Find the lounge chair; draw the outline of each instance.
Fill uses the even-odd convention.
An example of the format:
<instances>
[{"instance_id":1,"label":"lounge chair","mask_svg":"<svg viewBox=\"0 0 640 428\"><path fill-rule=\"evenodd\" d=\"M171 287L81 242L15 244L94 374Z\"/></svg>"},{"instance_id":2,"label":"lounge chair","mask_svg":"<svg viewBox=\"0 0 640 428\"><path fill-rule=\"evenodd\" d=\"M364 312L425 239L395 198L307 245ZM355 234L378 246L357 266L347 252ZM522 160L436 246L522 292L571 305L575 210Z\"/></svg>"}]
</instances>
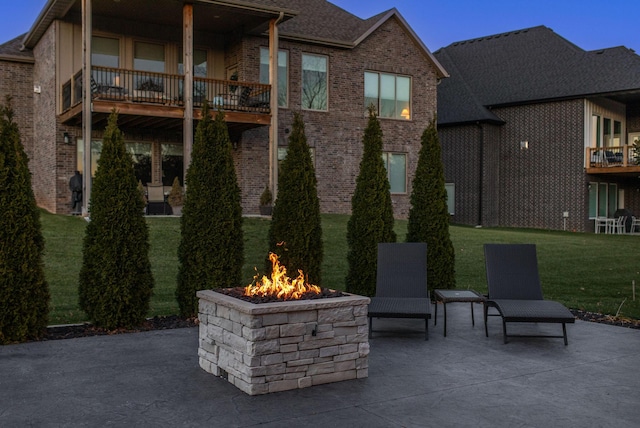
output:
<instances>
[{"instance_id":1,"label":"lounge chair","mask_svg":"<svg viewBox=\"0 0 640 428\"><path fill-rule=\"evenodd\" d=\"M515 337L523 335L507 335L507 322L548 323L562 323L563 336L542 336L528 335L528 337L549 337L564 338L564 344L568 345L566 329L566 323L574 323L575 319L571 312L561 303L543 299L537 264L536 247L532 244L484 244L488 294L484 309L485 333L488 338L488 329L487 325L488 307L495 307L502 318L503 324L504 344L509 337Z\"/></svg>"},{"instance_id":2,"label":"lounge chair","mask_svg":"<svg viewBox=\"0 0 640 428\"><path fill-rule=\"evenodd\" d=\"M369 337L372 338L372 318L416 318L425 320L425 340L428 340L428 321L431 317L431 304L427 287L427 243L380 243L378 246L376 292L368 307L369 327Z\"/></svg>"}]
</instances>

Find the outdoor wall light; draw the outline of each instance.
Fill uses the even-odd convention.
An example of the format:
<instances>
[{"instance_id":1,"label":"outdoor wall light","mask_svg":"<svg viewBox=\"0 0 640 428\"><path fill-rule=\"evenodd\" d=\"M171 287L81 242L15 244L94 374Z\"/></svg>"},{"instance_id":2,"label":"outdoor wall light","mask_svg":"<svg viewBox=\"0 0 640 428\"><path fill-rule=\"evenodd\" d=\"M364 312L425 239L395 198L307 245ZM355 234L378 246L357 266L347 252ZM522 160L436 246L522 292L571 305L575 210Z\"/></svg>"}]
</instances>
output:
<instances>
[{"instance_id":1,"label":"outdoor wall light","mask_svg":"<svg viewBox=\"0 0 640 428\"><path fill-rule=\"evenodd\" d=\"M63 136L63 140L64 144L68 145L72 144L72 139L71 135L67 132L64 132Z\"/></svg>"},{"instance_id":2,"label":"outdoor wall light","mask_svg":"<svg viewBox=\"0 0 640 428\"><path fill-rule=\"evenodd\" d=\"M529 144L528 141L520 141L520 149L523 150L527 150L529 148Z\"/></svg>"}]
</instances>

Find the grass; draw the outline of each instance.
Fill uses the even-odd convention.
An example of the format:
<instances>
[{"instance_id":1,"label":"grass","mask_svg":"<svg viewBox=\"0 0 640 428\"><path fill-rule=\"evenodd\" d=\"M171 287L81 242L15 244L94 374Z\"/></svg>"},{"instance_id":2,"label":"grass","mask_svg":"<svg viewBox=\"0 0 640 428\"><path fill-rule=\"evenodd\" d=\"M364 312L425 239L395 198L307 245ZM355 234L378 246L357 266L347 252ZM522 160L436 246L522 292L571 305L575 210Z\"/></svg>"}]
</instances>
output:
<instances>
[{"instance_id":1,"label":"grass","mask_svg":"<svg viewBox=\"0 0 640 428\"><path fill-rule=\"evenodd\" d=\"M634 255L640 254L640 236L595 234L521 229L479 228L453 226L449 229L456 253L456 279L458 288L486 292L483 249L483 243L533 243L537 245L539 267L545 298L561 301L570 308L640 319L640 264L634 260ZM50 324L60 324L86 321L85 314L77 308L77 282L82 259L82 242L86 223L82 218L50 214L43 211L41 217L46 244L45 271L52 297L51 303ZM154 294L151 301L150 316L175 314L179 311L174 296L177 269L177 249L180 238L179 218L149 218L151 250L150 255L155 282ZM347 248L346 237L347 215L323 215L324 255L322 286L342 290L348 266L346 259ZM244 218L245 259L242 286L251 283L256 266L262 273L267 253L267 236L269 221L262 218ZM395 228L399 242L406 236L407 221L396 221ZM636 301L632 295L632 280L637 282ZM430 283L430 289L437 288L437 284Z\"/></svg>"}]
</instances>

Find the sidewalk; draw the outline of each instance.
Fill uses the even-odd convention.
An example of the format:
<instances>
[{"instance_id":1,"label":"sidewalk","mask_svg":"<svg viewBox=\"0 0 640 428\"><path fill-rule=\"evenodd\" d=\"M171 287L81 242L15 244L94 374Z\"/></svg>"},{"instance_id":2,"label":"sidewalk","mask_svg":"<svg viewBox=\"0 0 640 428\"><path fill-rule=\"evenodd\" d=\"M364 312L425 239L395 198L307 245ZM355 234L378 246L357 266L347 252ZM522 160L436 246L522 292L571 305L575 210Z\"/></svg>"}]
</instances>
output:
<instances>
[{"instance_id":1,"label":"sidewalk","mask_svg":"<svg viewBox=\"0 0 640 428\"><path fill-rule=\"evenodd\" d=\"M471 327L469 304L448 304L448 337L443 337L442 310L436 327L431 320L429 341L424 341L423 323L418 320L375 320L374 328L397 330L390 333L377 332L370 341L369 374L368 379L349 381L254 397L246 395L230 384L201 370L197 358L198 328L190 328L0 346L0 427L44 426L229 427L450 427L637 427L640 422L640 379L638 360L640 353L640 330L636 330L581 321L567 326L569 345L564 347L562 339L532 339L514 338L503 344L500 318L489 317L489 338L485 338L480 306L476 306L476 327ZM525 327L555 334L561 329L557 324Z\"/></svg>"}]
</instances>

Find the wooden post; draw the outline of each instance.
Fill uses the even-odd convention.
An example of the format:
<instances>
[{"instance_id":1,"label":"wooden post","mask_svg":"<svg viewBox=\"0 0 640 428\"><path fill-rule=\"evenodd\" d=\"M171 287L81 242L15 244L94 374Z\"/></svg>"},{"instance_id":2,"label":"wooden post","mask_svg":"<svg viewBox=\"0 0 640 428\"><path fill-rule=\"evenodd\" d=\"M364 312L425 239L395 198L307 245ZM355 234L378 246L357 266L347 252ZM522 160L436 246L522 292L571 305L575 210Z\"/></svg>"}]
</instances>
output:
<instances>
[{"instance_id":1,"label":"wooden post","mask_svg":"<svg viewBox=\"0 0 640 428\"><path fill-rule=\"evenodd\" d=\"M193 4L185 3L183 6L183 60L184 76L183 93L184 111L183 134L183 145L184 167L183 186L186 186L186 175L191 159L193 140L193 121L194 117L193 106Z\"/></svg>"},{"instance_id":2,"label":"wooden post","mask_svg":"<svg viewBox=\"0 0 640 428\"><path fill-rule=\"evenodd\" d=\"M92 124L92 104L91 81L91 58L92 18L92 13L91 0L82 0L82 45L83 49L82 64L82 87L83 92L82 97L83 101L82 116L82 134L84 150L83 151L83 193L82 212L83 216L87 216L89 212L89 203L91 195L92 174L91 167L91 146Z\"/></svg>"}]
</instances>

